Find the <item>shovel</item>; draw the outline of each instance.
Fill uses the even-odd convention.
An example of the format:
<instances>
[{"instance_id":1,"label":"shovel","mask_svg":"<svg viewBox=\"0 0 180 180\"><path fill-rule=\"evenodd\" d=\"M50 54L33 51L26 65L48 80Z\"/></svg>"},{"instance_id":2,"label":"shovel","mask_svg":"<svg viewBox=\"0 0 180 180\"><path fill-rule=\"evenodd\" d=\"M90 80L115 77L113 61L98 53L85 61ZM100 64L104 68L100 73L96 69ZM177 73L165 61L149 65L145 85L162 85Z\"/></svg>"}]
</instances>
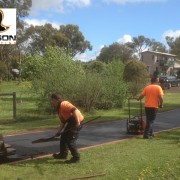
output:
<instances>
[{"instance_id":1,"label":"shovel","mask_svg":"<svg viewBox=\"0 0 180 180\"><path fill-rule=\"evenodd\" d=\"M55 141L60 140L60 138L55 136L51 136L53 137L43 138L42 138L32 141L33 145L35 143L47 142L51 141Z\"/></svg>"},{"instance_id":2,"label":"shovel","mask_svg":"<svg viewBox=\"0 0 180 180\"><path fill-rule=\"evenodd\" d=\"M32 144L37 143L45 142L54 141L60 140L60 138L55 136L54 134L54 136L46 138L42 138L32 141ZM92 119L88 121L83 123L81 126L82 128L83 125L95 120L101 117L102 116L98 116L98 117ZM61 135L61 134L71 130L75 128L74 127L69 129L68 129L65 131L59 134Z\"/></svg>"}]
</instances>

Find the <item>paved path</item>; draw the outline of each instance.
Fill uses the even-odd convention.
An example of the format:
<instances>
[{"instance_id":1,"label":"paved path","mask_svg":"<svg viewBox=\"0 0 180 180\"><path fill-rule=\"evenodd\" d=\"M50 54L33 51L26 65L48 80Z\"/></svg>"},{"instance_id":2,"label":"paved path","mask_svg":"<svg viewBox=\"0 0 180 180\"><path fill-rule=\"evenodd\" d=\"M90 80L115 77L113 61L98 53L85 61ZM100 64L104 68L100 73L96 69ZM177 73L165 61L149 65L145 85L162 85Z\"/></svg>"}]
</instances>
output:
<instances>
[{"instance_id":1,"label":"paved path","mask_svg":"<svg viewBox=\"0 0 180 180\"><path fill-rule=\"evenodd\" d=\"M5 143L12 145L12 147L16 149L16 155L10 156L7 158L14 159L25 159L31 157L35 157L43 155L55 153L59 151L59 142L55 141L43 143L32 144L31 142L36 139L49 137L54 135L56 131L52 129L52 130L43 131L35 132L24 134L9 136L4 136ZM118 121L108 122L93 124L86 124L80 132L79 138L77 143L79 148L92 146L116 140L119 140L131 137L134 135L128 135L126 132L126 120L122 121ZM180 127L180 109L170 111L166 112L157 114L156 123L155 121L154 128L155 132L160 132L158 131L166 130L178 127Z\"/></svg>"}]
</instances>

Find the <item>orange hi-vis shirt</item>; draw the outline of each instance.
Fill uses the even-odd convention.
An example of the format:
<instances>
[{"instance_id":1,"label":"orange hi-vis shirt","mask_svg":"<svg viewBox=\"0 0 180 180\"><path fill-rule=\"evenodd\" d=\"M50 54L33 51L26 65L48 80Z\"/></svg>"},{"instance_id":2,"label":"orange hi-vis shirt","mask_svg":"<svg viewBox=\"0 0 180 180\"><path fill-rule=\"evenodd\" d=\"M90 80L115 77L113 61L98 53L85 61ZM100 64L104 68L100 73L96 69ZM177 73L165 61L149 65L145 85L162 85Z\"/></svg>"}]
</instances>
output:
<instances>
[{"instance_id":1,"label":"orange hi-vis shirt","mask_svg":"<svg viewBox=\"0 0 180 180\"><path fill-rule=\"evenodd\" d=\"M158 108L159 97L160 95L164 95L162 88L159 85L151 84L147 86L146 86L143 91L142 94L142 95L146 97L145 103L145 107Z\"/></svg>"},{"instance_id":2,"label":"orange hi-vis shirt","mask_svg":"<svg viewBox=\"0 0 180 180\"><path fill-rule=\"evenodd\" d=\"M84 117L78 109L73 105L69 102L67 101L62 101L59 108L59 115L64 123L73 115L73 112L76 108L77 112L77 115L80 122L84 120Z\"/></svg>"}]
</instances>

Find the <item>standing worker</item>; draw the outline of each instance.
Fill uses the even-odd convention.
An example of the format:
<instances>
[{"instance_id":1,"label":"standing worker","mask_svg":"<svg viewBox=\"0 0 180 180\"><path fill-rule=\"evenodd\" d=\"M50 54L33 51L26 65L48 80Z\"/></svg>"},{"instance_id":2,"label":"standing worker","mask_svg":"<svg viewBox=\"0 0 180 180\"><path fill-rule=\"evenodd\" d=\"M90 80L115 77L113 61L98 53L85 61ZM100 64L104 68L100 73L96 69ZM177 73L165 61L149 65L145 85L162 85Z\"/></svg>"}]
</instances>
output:
<instances>
[{"instance_id":1,"label":"standing worker","mask_svg":"<svg viewBox=\"0 0 180 180\"><path fill-rule=\"evenodd\" d=\"M163 96L164 94L162 89L161 86L157 85L158 81L159 83L159 78L155 77L152 77L151 80L151 84L145 87L142 92L141 95L136 99L139 100L140 100L144 98L145 96L145 105L146 123L146 127L145 129L143 138L148 139L153 137L153 124L155 120L158 109L163 107Z\"/></svg>"},{"instance_id":2,"label":"standing worker","mask_svg":"<svg viewBox=\"0 0 180 180\"><path fill-rule=\"evenodd\" d=\"M67 159L68 153L68 149L69 149L73 157L69 160L65 162L68 163L75 163L79 162L80 158L80 155L77 148L76 143L81 125L84 119L84 118L80 111L73 105L69 102L67 101L63 101L60 94L58 93L53 93L51 96L51 102L53 106L57 109L60 120L60 125L56 134L54 135L57 137L61 135L60 142L60 153L56 154L53 154L53 157L59 159Z\"/></svg>"}]
</instances>

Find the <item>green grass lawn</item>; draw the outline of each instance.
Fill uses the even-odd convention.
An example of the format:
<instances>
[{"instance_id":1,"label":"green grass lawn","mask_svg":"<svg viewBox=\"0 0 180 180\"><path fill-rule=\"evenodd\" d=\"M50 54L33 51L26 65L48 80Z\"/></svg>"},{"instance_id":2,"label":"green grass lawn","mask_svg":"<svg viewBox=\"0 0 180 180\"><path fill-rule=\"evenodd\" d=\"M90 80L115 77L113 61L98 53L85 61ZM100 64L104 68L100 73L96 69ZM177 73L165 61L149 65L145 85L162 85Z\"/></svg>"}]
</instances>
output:
<instances>
[{"instance_id":1,"label":"green grass lawn","mask_svg":"<svg viewBox=\"0 0 180 180\"><path fill-rule=\"evenodd\" d=\"M157 180L179 180L180 174L180 129L175 130L158 134L153 140L145 140L139 137L122 142L100 146L95 148L84 150L80 150L81 156L81 162L78 164L66 165L63 161L54 159L50 157L14 164L2 164L0 170L0 179L5 180L50 180L48 179L57 180L67 180L101 174L103 175L92 179L113 180L148 180L152 179ZM17 120L12 119L12 97L0 97L0 130L1 134L8 134L38 129L58 127L58 116L39 112L35 103L35 99L27 88L31 84L27 82L20 83L16 82L5 83L3 82L0 86L0 93L15 92L17 93ZM115 109L107 111L103 110L95 110L90 113L85 113L86 121L97 116L102 116L98 121L107 121L127 119L128 117L128 109L126 104L123 109ZM160 112L178 108L180 108L180 93L172 93L166 92L164 99L164 108L159 110ZM139 114L139 102L135 101L132 104L132 115L136 115Z\"/></svg>"},{"instance_id":2,"label":"green grass lawn","mask_svg":"<svg viewBox=\"0 0 180 180\"><path fill-rule=\"evenodd\" d=\"M88 176L103 174L102 176L98 176L92 179L103 180L171 180L179 180L180 174L180 129L170 131L157 134L155 138L146 140L139 137L125 141L107 145L100 146L92 149L80 150L81 156L81 160L79 164L64 164L64 160L59 160L48 157L41 159L32 160L15 164L7 164L1 165L0 172L0 179L5 180L13 180L17 179L22 180L68 180Z\"/></svg>"}]
</instances>

